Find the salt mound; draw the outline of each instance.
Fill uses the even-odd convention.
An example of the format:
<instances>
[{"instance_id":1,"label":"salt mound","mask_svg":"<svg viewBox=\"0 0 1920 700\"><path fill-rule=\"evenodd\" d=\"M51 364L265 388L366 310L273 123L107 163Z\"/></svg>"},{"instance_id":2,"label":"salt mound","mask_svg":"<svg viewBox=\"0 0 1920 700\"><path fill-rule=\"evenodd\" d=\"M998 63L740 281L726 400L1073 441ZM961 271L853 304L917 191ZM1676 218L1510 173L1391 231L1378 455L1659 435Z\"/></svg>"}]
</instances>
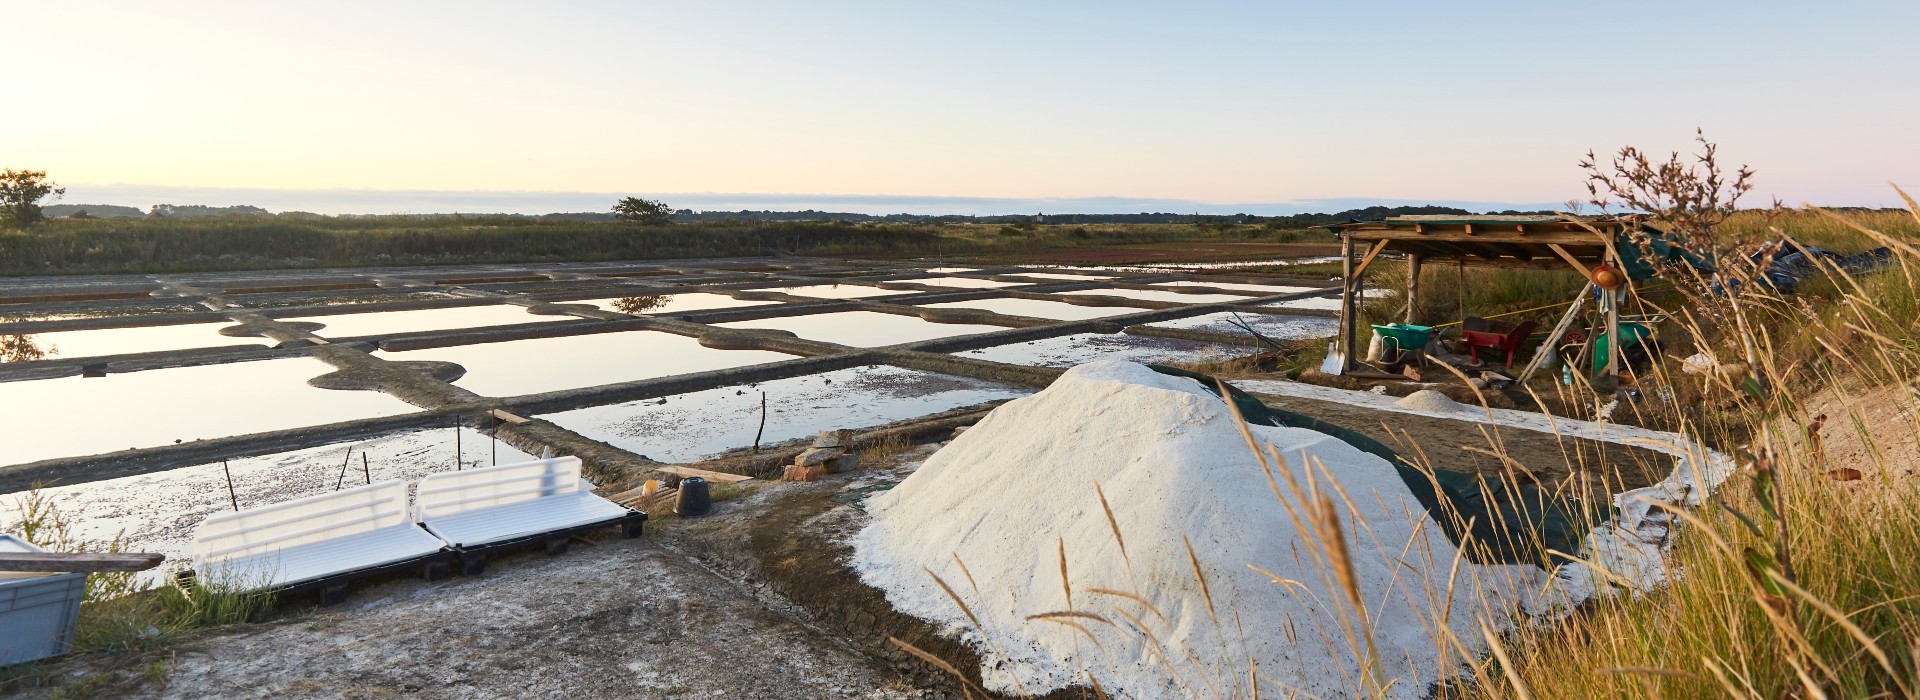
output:
<instances>
[{"instance_id":1,"label":"salt mound","mask_svg":"<svg viewBox=\"0 0 1920 700\"><path fill-rule=\"evenodd\" d=\"M1428 389L1424 389L1412 393L1395 401L1395 405L1404 408L1417 411L1437 413L1468 411L1473 410L1465 405L1455 401L1439 391Z\"/></svg>"},{"instance_id":2,"label":"salt mound","mask_svg":"<svg viewBox=\"0 0 1920 700\"><path fill-rule=\"evenodd\" d=\"M1249 669L1257 669L1262 694L1277 697L1303 692L1324 697L1366 695L1362 666L1368 636L1350 646L1337 608L1346 600L1308 531L1300 531L1250 452L1228 407L1193 380L1160 374L1136 363L1104 361L1074 367L1043 392L1007 403L955 439L898 486L868 503L872 522L854 537L853 565L899 609L933 623L981 651L985 683L992 691L1037 693L1082 683L1090 672L1108 693L1137 699L1215 695L1246 697ZM1483 567L1462 560L1454 596L1448 596L1448 573L1457 553L1388 463L1318 431L1281 427L1251 427L1256 439L1280 449L1285 468L1306 485L1308 455L1325 465L1341 489L1333 493L1322 476L1318 488L1336 503L1368 613L1384 697L1417 698L1438 678L1459 670L1461 655L1437 652L1441 619L1465 648L1480 654L1480 619L1499 629L1506 613L1486 610L1509 592L1535 588L1544 574L1532 567ZM978 632L927 572L942 578L979 618L986 635ZM1127 548L1124 558L1095 492L1096 482L1105 493ZM1189 539L1211 595L1218 624L1196 579L1183 538ZM1068 610L1100 617L1062 618L1085 629L1027 616ZM1158 614L1139 603L1095 588L1135 593L1151 601ZM1063 592L1060 555L1063 546L1072 594Z\"/></svg>"}]
</instances>

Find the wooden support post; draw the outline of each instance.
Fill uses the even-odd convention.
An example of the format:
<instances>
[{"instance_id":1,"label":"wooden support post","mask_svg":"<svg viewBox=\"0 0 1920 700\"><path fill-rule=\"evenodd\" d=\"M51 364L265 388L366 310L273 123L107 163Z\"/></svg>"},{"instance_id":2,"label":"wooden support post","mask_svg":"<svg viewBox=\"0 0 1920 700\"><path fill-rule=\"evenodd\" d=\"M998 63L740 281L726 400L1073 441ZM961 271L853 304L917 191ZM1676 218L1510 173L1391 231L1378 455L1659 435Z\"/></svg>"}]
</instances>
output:
<instances>
[{"instance_id":1,"label":"wooden support post","mask_svg":"<svg viewBox=\"0 0 1920 700\"><path fill-rule=\"evenodd\" d=\"M1356 368L1357 342L1357 322L1355 298L1358 288L1358 281L1355 275L1354 244L1350 233L1342 237L1342 258L1343 278L1342 299L1340 311L1340 336L1338 342L1338 350L1341 355L1339 369L1342 375Z\"/></svg>"},{"instance_id":2,"label":"wooden support post","mask_svg":"<svg viewBox=\"0 0 1920 700\"><path fill-rule=\"evenodd\" d=\"M1405 293L1405 301L1407 305L1404 323L1411 324L1416 323L1419 298L1419 281L1423 259L1422 255L1416 253L1408 255L1407 272L1407 283Z\"/></svg>"},{"instance_id":3,"label":"wooden support post","mask_svg":"<svg viewBox=\"0 0 1920 700\"><path fill-rule=\"evenodd\" d=\"M1610 378L1616 378L1618 373L1620 345L1618 307L1621 289L1617 288L1612 290L1604 290L1603 299L1606 304L1606 327L1607 341L1606 345L1608 354L1603 376Z\"/></svg>"},{"instance_id":4,"label":"wooden support post","mask_svg":"<svg viewBox=\"0 0 1920 700\"><path fill-rule=\"evenodd\" d=\"M0 571L17 572L130 572L151 569L163 562L164 556L158 553L65 553L43 552L10 552L0 552Z\"/></svg>"},{"instance_id":5,"label":"wooden support post","mask_svg":"<svg viewBox=\"0 0 1920 700\"><path fill-rule=\"evenodd\" d=\"M522 417L501 409L494 409L489 412L496 420L503 421L511 425L522 425L530 422L530 419Z\"/></svg>"}]
</instances>

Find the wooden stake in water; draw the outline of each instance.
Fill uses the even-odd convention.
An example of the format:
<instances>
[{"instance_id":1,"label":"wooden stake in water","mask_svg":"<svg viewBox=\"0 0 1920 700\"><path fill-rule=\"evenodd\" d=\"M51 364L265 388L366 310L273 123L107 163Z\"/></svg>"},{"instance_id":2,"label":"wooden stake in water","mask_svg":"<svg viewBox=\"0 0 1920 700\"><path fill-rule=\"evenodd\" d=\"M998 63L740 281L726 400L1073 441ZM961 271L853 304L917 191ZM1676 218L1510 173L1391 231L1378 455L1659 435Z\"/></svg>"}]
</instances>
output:
<instances>
[{"instance_id":1,"label":"wooden stake in water","mask_svg":"<svg viewBox=\"0 0 1920 700\"><path fill-rule=\"evenodd\" d=\"M370 466L366 452L362 451L361 453L363 461L363 471L366 484L370 485L371 481L370 472Z\"/></svg>"},{"instance_id":2,"label":"wooden stake in water","mask_svg":"<svg viewBox=\"0 0 1920 700\"><path fill-rule=\"evenodd\" d=\"M454 422L456 445L456 472L463 469L460 431L461 421L459 417L455 415Z\"/></svg>"},{"instance_id":3,"label":"wooden stake in water","mask_svg":"<svg viewBox=\"0 0 1920 700\"><path fill-rule=\"evenodd\" d=\"M761 391L761 413L759 425L754 441L751 453L758 454L760 442L764 432L767 416L767 396L765 391Z\"/></svg>"},{"instance_id":4,"label":"wooden stake in water","mask_svg":"<svg viewBox=\"0 0 1920 700\"><path fill-rule=\"evenodd\" d=\"M227 459L223 459L222 463L227 485L229 490L230 500L233 508L236 513L239 509L237 503L237 494L235 491Z\"/></svg>"},{"instance_id":5,"label":"wooden stake in water","mask_svg":"<svg viewBox=\"0 0 1920 700\"><path fill-rule=\"evenodd\" d=\"M349 446L343 461L336 484L336 491L340 490L343 486L344 482L344 475L350 463L353 452L353 447Z\"/></svg>"},{"instance_id":6,"label":"wooden stake in water","mask_svg":"<svg viewBox=\"0 0 1920 700\"><path fill-rule=\"evenodd\" d=\"M497 467L497 453L498 441L497 432L499 424L498 419L490 416L489 419L490 427L489 434L491 439L490 450L490 464Z\"/></svg>"}]
</instances>

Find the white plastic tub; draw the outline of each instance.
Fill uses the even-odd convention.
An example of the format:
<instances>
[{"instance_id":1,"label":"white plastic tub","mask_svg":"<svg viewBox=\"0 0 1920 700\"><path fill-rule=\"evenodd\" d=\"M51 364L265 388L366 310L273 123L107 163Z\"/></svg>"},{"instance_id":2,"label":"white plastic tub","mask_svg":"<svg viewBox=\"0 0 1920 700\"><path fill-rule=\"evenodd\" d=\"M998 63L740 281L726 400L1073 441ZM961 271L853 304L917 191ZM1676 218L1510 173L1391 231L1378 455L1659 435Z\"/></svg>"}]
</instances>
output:
<instances>
[{"instance_id":1,"label":"white plastic tub","mask_svg":"<svg viewBox=\"0 0 1920 700\"><path fill-rule=\"evenodd\" d=\"M86 573L68 573L8 572L0 571L0 667L66 654L71 646L73 630L84 594ZM39 552L43 550L15 536L0 533L0 552Z\"/></svg>"}]
</instances>

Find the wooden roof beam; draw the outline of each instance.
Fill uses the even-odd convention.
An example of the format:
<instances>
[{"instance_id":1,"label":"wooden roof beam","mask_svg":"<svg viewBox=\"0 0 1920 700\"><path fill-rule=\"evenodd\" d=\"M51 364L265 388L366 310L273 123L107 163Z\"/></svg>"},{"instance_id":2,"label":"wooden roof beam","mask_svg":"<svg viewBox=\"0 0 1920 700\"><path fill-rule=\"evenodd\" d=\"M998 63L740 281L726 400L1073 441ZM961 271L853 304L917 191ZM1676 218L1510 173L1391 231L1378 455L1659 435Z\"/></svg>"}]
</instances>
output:
<instances>
[{"instance_id":1,"label":"wooden roof beam","mask_svg":"<svg viewBox=\"0 0 1920 700\"><path fill-rule=\"evenodd\" d=\"M1476 243L1460 243L1459 246L1471 252L1475 255L1489 261L1495 261L1504 256L1501 249Z\"/></svg>"},{"instance_id":2,"label":"wooden roof beam","mask_svg":"<svg viewBox=\"0 0 1920 700\"><path fill-rule=\"evenodd\" d=\"M1354 269L1352 275L1356 278L1362 276L1367 268L1384 249L1390 241L1382 240L1376 242L1368 251L1360 262Z\"/></svg>"},{"instance_id":3,"label":"wooden roof beam","mask_svg":"<svg viewBox=\"0 0 1920 700\"><path fill-rule=\"evenodd\" d=\"M1550 249L1576 270L1584 277L1590 280L1593 278L1592 272L1574 256L1564 248L1556 244L1548 244L1548 248Z\"/></svg>"}]
</instances>

